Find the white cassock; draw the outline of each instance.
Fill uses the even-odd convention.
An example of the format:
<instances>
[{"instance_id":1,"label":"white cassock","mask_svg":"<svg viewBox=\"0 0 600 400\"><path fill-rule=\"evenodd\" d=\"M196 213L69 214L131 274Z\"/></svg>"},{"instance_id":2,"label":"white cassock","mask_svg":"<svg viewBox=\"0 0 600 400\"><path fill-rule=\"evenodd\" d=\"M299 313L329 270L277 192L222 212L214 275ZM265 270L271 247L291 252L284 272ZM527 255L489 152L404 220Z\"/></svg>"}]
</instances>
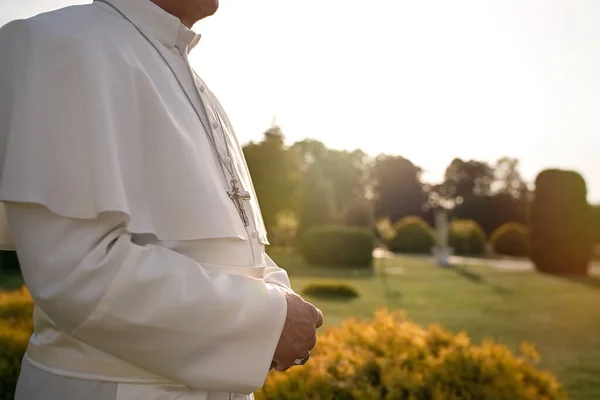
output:
<instances>
[{"instance_id":1,"label":"white cassock","mask_svg":"<svg viewBox=\"0 0 600 400\"><path fill-rule=\"evenodd\" d=\"M111 0L163 52L211 130L223 155L229 145L237 179L252 198L243 202L250 221L246 227L228 194L229 176L222 167L195 112L163 60L133 26L105 3L78 5L7 24L0 31L0 198L4 203L12 237L27 285L35 301L35 331L27 350L17 390L17 400L190 400L249 399L264 383L286 316L286 299L277 285L289 286L288 275L265 254L266 233L242 150L220 104L209 99L211 93L187 64L188 51L196 45L200 37L148 0Z\"/></svg>"}]
</instances>

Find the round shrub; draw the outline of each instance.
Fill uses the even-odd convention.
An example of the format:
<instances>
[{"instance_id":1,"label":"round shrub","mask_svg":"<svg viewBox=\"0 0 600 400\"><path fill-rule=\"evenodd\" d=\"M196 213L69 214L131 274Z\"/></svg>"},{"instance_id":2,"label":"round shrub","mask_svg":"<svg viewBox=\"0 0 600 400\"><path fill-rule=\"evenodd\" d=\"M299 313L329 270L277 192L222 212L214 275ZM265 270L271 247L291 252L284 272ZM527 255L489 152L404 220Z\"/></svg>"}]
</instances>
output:
<instances>
[{"instance_id":1,"label":"round shrub","mask_svg":"<svg viewBox=\"0 0 600 400\"><path fill-rule=\"evenodd\" d=\"M346 283L338 282L318 282L309 284L301 291L304 295L318 298L331 299L338 299L342 300L347 299L353 299L360 296L356 288Z\"/></svg>"},{"instance_id":2,"label":"round shrub","mask_svg":"<svg viewBox=\"0 0 600 400\"><path fill-rule=\"evenodd\" d=\"M409 216L400 220L394 224L395 235L390 241L388 245L390 251L400 253L425 254L429 254L434 246L435 242L434 232L431 226L421 218L416 216Z\"/></svg>"},{"instance_id":3,"label":"round shrub","mask_svg":"<svg viewBox=\"0 0 600 400\"><path fill-rule=\"evenodd\" d=\"M528 256L530 252L529 234L528 229L525 225L517 223L506 223L495 230L490 237L495 254L510 256Z\"/></svg>"},{"instance_id":4,"label":"round shrub","mask_svg":"<svg viewBox=\"0 0 600 400\"><path fill-rule=\"evenodd\" d=\"M474 399L513 400L563 400L568 398L554 376L537 368L538 355L534 347L524 343L519 353L514 353L506 346L489 341L474 345L464 333L454 335L439 326L432 326L426 329L407 320L399 313L390 314L386 311L379 311L372 321L361 322L351 319L339 327L332 328L320 337L309 362L301 368L293 368L284 373L273 373L269 375L263 388L255 395L257 400L331 400L335 399L352 400L374 400L387 399L410 400L459 400Z\"/></svg>"},{"instance_id":5,"label":"round shrub","mask_svg":"<svg viewBox=\"0 0 600 400\"><path fill-rule=\"evenodd\" d=\"M543 170L536 179L534 196L530 212L530 224L531 258L537 269L542 272L564 275L586 275L592 255L592 234L591 225L589 220L591 212L587 199L587 190L585 180L577 172L558 170Z\"/></svg>"},{"instance_id":6,"label":"round shrub","mask_svg":"<svg viewBox=\"0 0 600 400\"><path fill-rule=\"evenodd\" d=\"M487 241L485 233L481 227L473 220L456 219L451 222L449 232L449 245L457 255L482 255L485 251L485 246Z\"/></svg>"},{"instance_id":7,"label":"round shrub","mask_svg":"<svg viewBox=\"0 0 600 400\"><path fill-rule=\"evenodd\" d=\"M371 230L363 227L325 226L310 227L302 236L301 243L301 251L308 264L315 266L336 266L359 267L371 267L372 263L372 255L374 247L374 236Z\"/></svg>"}]
</instances>

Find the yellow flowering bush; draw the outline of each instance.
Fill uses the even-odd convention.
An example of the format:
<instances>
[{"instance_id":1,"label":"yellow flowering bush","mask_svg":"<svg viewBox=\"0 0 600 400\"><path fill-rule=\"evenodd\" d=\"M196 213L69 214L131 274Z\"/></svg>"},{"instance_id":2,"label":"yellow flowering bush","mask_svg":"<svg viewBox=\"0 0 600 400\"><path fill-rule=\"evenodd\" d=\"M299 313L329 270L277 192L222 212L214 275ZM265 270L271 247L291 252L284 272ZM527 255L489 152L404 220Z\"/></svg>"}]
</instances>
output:
<instances>
[{"instance_id":1,"label":"yellow flowering bush","mask_svg":"<svg viewBox=\"0 0 600 400\"><path fill-rule=\"evenodd\" d=\"M10 400L14 399L14 391L20 369L21 361L26 349L31 334L33 330L32 319L33 304L27 289L23 289L16 291L6 292L0 291L0 400Z\"/></svg>"},{"instance_id":2,"label":"yellow flowering bush","mask_svg":"<svg viewBox=\"0 0 600 400\"><path fill-rule=\"evenodd\" d=\"M284 373L271 373L261 391L255 394L257 400L496 400L559 400L568 399L562 387L553 375L538 369L539 356L533 346L525 343L518 353L514 353L506 346L489 341L474 346L466 334L461 333L454 335L439 326L431 326L426 329L406 319L401 312L391 313L385 310L377 311L373 321L360 322L352 318L339 327L332 328L321 336L309 363L302 367L293 368Z\"/></svg>"},{"instance_id":3,"label":"yellow flowering bush","mask_svg":"<svg viewBox=\"0 0 600 400\"><path fill-rule=\"evenodd\" d=\"M432 326L426 329L406 319L401 312L377 311L373 321L360 322L352 318L339 327L332 328L321 336L309 363L302 367L294 368L285 373L271 373L262 390L255 395L257 400L558 400L568 399L555 377L536 368L539 357L533 345L523 344L517 355L505 346L488 341L474 346L464 332L454 335L439 326ZM12 400L21 362L32 328L32 301L26 289L10 292L0 292L0 400Z\"/></svg>"}]
</instances>

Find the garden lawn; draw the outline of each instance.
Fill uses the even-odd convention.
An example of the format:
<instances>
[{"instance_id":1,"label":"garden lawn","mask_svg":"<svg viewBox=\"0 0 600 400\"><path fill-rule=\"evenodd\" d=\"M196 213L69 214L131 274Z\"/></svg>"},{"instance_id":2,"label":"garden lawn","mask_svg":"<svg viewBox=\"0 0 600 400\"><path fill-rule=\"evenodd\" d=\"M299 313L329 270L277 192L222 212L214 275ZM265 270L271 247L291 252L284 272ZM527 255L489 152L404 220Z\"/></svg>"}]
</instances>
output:
<instances>
[{"instance_id":1,"label":"garden lawn","mask_svg":"<svg viewBox=\"0 0 600 400\"><path fill-rule=\"evenodd\" d=\"M18 289L23 285L23 281L20 275L13 271L4 272L0 271L0 290L11 290Z\"/></svg>"},{"instance_id":2,"label":"garden lawn","mask_svg":"<svg viewBox=\"0 0 600 400\"><path fill-rule=\"evenodd\" d=\"M325 327L337 324L350 317L369 318L375 308L405 309L408 317L423 325L439 323L453 331L465 330L476 343L485 338L491 338L515 348L524 340L535 344L542 357L541 367L553 371L563 383L574 400L600 400L600 276L577 280L542 275L535 272L508 272L480 266L442 268L434 266L428 258L405 257L399 256L386 261L388 273L385 279L378 275L370 276L363 271L350 271L337 268L322 270L307 267L300 257L289 253L273 252L272 256L278 264L288 270L294 289L299 292L309 283L322 280L342 281L352 285L362 294L358 300L340 301L310 298L325 314ZM378 260L376 266L380 268L384 261Z\"/></svg>"}]
</instances>

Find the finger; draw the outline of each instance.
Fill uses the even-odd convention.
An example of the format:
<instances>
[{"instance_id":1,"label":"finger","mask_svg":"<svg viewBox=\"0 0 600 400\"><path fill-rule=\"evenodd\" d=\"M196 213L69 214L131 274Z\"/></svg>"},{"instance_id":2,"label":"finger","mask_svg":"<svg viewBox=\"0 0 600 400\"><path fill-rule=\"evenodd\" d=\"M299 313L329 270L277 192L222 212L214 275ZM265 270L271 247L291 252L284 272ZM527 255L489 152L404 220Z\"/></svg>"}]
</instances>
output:
<instances>
[{"instance_id":1,"label":"finger","mask_svg":"<svg viewBox=\"0 0 600 400\"><path fill-rule=\"evenodd\" d=\"M316 334L309 342L308 345L308 350L312 350L315 347L317 340Z\"/></svg>"},{"instance_id":2,"label":"finger","mask_svg":"<svg viewBox=\"0 0 600 400\"><path fill-rule=\"evenodd\" d=\"M321 311L317 308L315 308L316 318L316 320L315 325L317 329L320 328L323 324L323 315Z\"/></svg>"},{"instance_id":3,"label":"finger","mask_svg":"<svg viewBox=\"0 0 600 400\"><path fill-rule=\"evenodd\" d=\"M280 364L276 365L275 369L279 372L283 372L287 371L290 367L294 365L295 364L291 364L287 363L289 364Z\"/></svg>"}]
</instances>

